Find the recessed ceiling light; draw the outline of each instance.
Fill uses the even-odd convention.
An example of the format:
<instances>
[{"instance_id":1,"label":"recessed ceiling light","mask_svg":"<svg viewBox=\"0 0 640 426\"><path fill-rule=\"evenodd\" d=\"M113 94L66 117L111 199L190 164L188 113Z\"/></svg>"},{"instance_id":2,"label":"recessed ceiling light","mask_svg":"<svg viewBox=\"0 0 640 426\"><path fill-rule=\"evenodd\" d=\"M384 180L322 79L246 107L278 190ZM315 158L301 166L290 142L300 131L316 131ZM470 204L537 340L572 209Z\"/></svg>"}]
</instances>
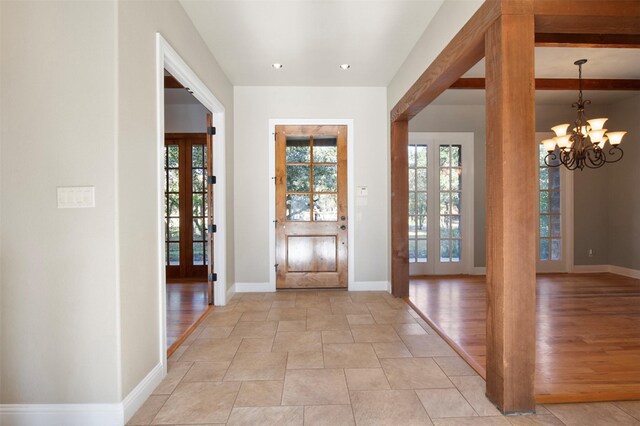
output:
<instances>
[{"instance_id":1,"label":"recessed ceiling light","mask_svg":"<svg viewBox=\"0 0 640 426\"><path fill-rule=\"evenodd\" d=\"M351 68L350 64L348 64L344 63L346 64L341 64L340 67L342 70L346 70Z\"/></svg>"},{"instance_id":2,"label":"recessed ceiling light","mask_svg":"<svg viewBox=\"0 0 640 426\"><path fill-rule=\"evenodd\" d=\"M273 63L272 66L274 69L280 69L284 66L282 64L278 63Z\"/></svg>"}]
</instances>

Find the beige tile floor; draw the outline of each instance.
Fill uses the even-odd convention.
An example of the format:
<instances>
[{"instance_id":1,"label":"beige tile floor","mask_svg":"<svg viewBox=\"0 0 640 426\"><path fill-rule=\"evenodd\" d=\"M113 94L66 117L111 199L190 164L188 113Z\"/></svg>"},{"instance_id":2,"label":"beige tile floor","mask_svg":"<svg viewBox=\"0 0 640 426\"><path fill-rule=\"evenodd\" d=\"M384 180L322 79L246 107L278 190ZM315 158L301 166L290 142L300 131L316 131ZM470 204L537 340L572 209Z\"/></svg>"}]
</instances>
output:
<instances>
[{"instance_id":1,"label":"beige tile floor","mask_svg":"<svg viewBox=\"0 0 640 426\"><path fill-rule=\"evenodd\" d=\"M214 309L200 326L169 359L167 376L128 424L137 425L227 424L232 425L557 425L579 426L640 425L640 401L537 406L537 415L503 417L484 395L484 381L423 321L403 302L385 293L370 292L312 291L238 294L224 307Z\"/></svg>"}]
</instances>

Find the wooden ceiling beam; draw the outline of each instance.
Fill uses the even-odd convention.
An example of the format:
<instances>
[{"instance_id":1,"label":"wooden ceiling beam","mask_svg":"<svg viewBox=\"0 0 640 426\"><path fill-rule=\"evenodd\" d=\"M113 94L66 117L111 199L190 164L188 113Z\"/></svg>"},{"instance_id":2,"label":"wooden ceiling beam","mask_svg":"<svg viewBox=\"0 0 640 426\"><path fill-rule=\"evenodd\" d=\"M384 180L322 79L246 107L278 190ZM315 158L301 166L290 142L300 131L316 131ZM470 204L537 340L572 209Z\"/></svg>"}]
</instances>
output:
<instances>
[{"instance_id":1,"label":"wooden ceiling beam","mask_svg":"<svg viewBox=\"0 0 640 426\"><path fill-rule=\"evenodd\" d=\"M569 47L592 48L640 48L640 35L626 34L578 34L556 33L537 33L535 36L536 47Z\"/></svg>"},{"instance_id":2,"label":"wooden ceiling beam","mask_svg":"<svg viewBox=\"0 0 640 426\"><path fill-rule=\"evenodd\" d=\"M484 56L484 43L485 33L491 25L501 14L500 2L488 1L482 5L405 94L391 111L391 121L403 121L410 120L448 88Z\"/></svg>"},{"instance_id":3,"label":"wooden ceiling beam","mask_svg":"<svg viewBox=\"0 0 640 426\"><path fill-rule=\"evenodd\" d=\"M184 89L184 86L176 79L172 76L166 76L165 74L164 79L164 88L167 89Z\"/></svg>"},{"instance_id":4,"label":"wooden ceiling beam","mask_svg":"<svg viewBox=\"0 0 640 426\"><path fill-rule=\"evenodd\" d=\"M591 90L630 91L640 91L640 80L622 79L582 79L583 90ZM540 78L535 80L535 90L579 90L579 79L550 79ZM485 89L485 78L460 78L449 88L454 89Z\"/></svg>"},{"instance_id":5,"label":"wooden ceiling beam","mask_svg":"<svg viewBox=\"0 0 640 426\"><path fill-rule=\"evenodd\" d=\"M636 0L612 0L602 1L580 0L534 0L533 7L533 12L535 16L535 33L601 34L623 34L636 35L640 34L640 2Z\"/></svg>"}]
</instances>

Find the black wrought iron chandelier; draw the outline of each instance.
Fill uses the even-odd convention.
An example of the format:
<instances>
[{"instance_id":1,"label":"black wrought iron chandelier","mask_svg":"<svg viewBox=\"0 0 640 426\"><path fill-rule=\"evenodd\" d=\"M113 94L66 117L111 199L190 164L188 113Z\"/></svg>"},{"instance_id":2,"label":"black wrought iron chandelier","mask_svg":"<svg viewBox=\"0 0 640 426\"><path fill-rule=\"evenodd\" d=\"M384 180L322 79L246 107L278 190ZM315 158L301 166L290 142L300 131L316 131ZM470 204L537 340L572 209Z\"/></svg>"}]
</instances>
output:
<instances>
[{"instance_id":1,"label":"black wrought iron chandelier","mask_svg":"<svg viewBox=\"0 0 640 426\"><path fill-rule=\"evenodd\" d=\"M577 117L574 123L574 127L569 131L570 124L560 124L552 128L557 137L541 141L547 153L544 159L545 164L550 167L558 167L562 164L570 170L589 168L598 168L607 163L613 163L619 161L623 155L623 151L619 146L626 131L610 132L603 127L608 118L600 118L587 120L585 112L585 105L591 104L591 100L583 100L582 85L582 65L586 63L587 59L581 59L573 63L579 67L579 94L578 101L571 106L577 109Z\"/></svg>"}]
</instances>

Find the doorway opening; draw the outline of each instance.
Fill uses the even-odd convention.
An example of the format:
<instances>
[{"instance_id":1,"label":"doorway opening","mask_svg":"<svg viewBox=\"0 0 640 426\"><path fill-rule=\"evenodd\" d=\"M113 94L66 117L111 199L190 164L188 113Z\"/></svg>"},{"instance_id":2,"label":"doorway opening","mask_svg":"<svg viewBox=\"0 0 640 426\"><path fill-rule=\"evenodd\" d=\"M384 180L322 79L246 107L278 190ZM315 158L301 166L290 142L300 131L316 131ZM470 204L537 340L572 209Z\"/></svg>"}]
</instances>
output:
<instances>
[{"instance_id":1,"label":"doorway opening","mask_svg":"<svg viewBox=\"0 0 640 426\"><path fill-rule=\"evenodd\" d=\"M199 306L209 310L212 305L225 305L227 288L226 281L226 237L225 184L219 178L225 178L225 108L163 37L158 33L156 37L157 58L156 69L157 121L157 208L158 251L159 357L166 375L168 347L177 348L180 343L179 339L171 346L168 339L174 328L168 321L171 309L182 304L197 301ZM187 114L185 120L194 120L199 127L197 131L187 131L170 128L169 118L171 101L165 90L165 83L170 87L184 90L175 96L189 99L193 107L209 115ZM172 281L176 272L183 281L178 298L166 291L174 288ZM206 143L202 143L202 133L205 133ZM183 135L168 135L171 133L183 133ZM192 318L199 315L192 312ZM182 334L183 340L188 334Z\"/></svg>"},{"instance_id":2,"label":"doorway opening","mask_svg":"<svg viewBox=\"0 0 640 426\"><path fill-rule=\"evenodd\" d=\"M168 357L190 335L204 318L213 302L213 293L209 290L213 283L209 281L208 270L212 264L213 242L209 234L213 223L211 197L212 186L208 181L211 168L213 133L212 114L165 69L164 76L164 121L165 127L164 164L165 178L164 183L165 261L166 269L167 327L166 344Z\"/></svg>"}]
</instances>

